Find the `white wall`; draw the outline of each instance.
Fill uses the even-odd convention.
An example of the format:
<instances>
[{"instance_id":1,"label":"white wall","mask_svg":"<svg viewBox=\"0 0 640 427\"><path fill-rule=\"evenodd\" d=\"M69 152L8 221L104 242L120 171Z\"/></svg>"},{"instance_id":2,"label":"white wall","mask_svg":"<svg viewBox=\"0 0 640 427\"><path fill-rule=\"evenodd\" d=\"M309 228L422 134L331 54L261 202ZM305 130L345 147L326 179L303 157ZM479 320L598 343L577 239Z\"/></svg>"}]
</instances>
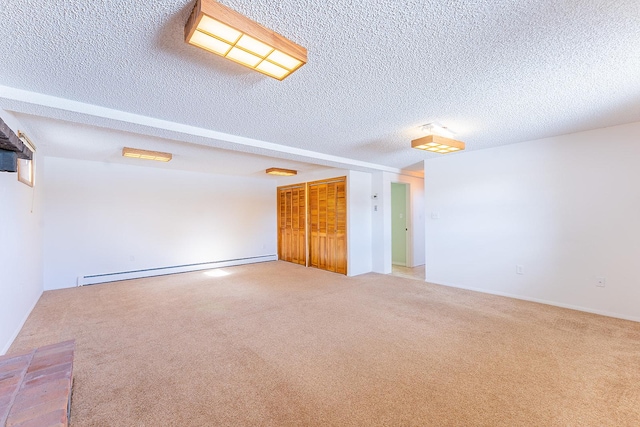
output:
<instances>
[{"instance_id":1,"label":"white wall","mask_svg":"<svg viewBox=\"0 0 640 427\"><path fill-rule=\"evenodd\" d=\"M281 186L345 176L347 177L347 231L348 235L347 248L347 274L351 276L372 272L372 216L371 212L372 178L371 173L340 169L327 169L304 174L279 179L277 185Z\"/></svg>"},{"instance_id":2,"label":"white wall","mask_svg":"<svg viewBox=\"0 0 640 427\"><path fill-rule=\"evenodd\" d=\"M519 297L640 321L640 192L638 184L640 180L640 123L625 125L442 157L425 162L426 204L426 275L430 282ZM596 287L597 277L606 277L606 287ZM523 265L523 275L516 274L516 265Z\"/></svg>"},{"instance_id":3,"label":"white wall","mask_svg":"<svg viewBox=\"0 0 640 427\"><path fill-rule=\"evenodd\" d=\"M408 267L415 267L425 264L425 227L424 214L425 210L424 179L416 177L385 172L374 173L373 184L373 194L377 194L377 198L373 202L373 207L377 206L377 210L373 210L373 271L384 274L392 273L392 247L391 224L391 183L405 183L409 185L409 194L411 209L408 224L409 231L408 235L410 250L408 254Z\"/></svg>"},{"instance_id":4,"label":"white wall","mask_svg":"<svg viewBox=\"0 0 640 427\"><path fill-rule=\"evenodd\" d=\"M43 166L40 156L36 152L36 187L32 188L18 181L16 173L0 172L0 355L5 354L21 328L42 293L42 264L41 241L42 237L41 222L41 202L42 184L41 173ZM0 116L13 131L25 130L10 113L0 110Z\"/></svg>"},{"instance_id":5,"label":"white wall","mask_svg":"<svg viewBox=\"0 0 640 427\"><path fill-rule=\"evenodd\" d=\"M371 215L372 178L371 174L363 172L353 171L349 171L347 195L348 201L347 211L348 219L348 275L353 276L370 272L372 271L372 213Z\"/></svg>"},{"instance_id":6,"label":"white wall","mask_svg":"<svg viewBox=\"0 0 640 427\"><path fill-rule=\"evenodd\" d=\"M391 195L390 184L388 190L386 187L387 180L385 176L385 172L377 172L372 175L372 198L375 194L375 199L372 199L372 206L371 210L372 214L372 271L383 274L388 274L392 271L391 248L391 214L385 215L385 200L390 200ZM388 234L384 231L388 229Z\"/></svg>"},{"instance_id":7,"label":"white wall","mask_svg":"<svg viewBox=\"0 0 640 427\"><path fill-rule=\"evenodd\" d=\"M78 276L82 276L167 267L277 254L275 181L265 179L225 176L128 165L73 160L47 157L47 190L45 195L44 266L44 289L54 289L76 286Z\"/></svg>"}]
</instances>

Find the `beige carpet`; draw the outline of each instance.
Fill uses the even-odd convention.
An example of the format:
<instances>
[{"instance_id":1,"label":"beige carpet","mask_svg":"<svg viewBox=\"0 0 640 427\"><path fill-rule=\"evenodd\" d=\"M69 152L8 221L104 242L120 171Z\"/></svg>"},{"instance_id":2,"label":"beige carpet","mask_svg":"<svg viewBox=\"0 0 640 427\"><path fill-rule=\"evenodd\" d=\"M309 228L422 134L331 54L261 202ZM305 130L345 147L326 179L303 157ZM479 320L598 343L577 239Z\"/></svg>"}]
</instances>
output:
<instances>
[{"instance_id":1,"label":"beige carpet","mask_svg":"<svg viewBox=\"0 0 640 427\"><path fill-rule=\"evenodd\" d=\"M72 426L560 426L640 426L640 324L516 300L427 284L416 280L372 274L351 278L283 262L225 268L229 276L213 278L200 272L45 292L9 353L14 354L38 346L73 338L77 340L74 389L71 416Z\"/></svg>"}]
</instances>

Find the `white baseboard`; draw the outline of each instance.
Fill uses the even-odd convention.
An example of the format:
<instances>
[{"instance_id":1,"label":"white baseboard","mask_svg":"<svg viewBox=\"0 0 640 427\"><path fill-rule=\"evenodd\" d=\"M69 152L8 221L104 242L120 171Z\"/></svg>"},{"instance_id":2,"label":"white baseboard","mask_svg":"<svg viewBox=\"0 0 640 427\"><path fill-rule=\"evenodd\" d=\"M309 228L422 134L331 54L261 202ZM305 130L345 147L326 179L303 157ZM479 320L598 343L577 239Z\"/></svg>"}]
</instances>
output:
<instances>
[{"instance_id":1,"label":"white baseboard","mask_svg":"<svg viewBox=\"0 0 640 427\"><path fill-rule=\"evenodd\" d=\"M489 294L507 297L516 299L544 304L564 308L600 315L615 318L632 321L640 322L640 317L623 315L618 313L610 312L604 310L600 310L569 304L562 303L548 300L518 295L497 291L488 290L479 288L467 287L449 284L430 282L426 282L449 287L462 289Z\"/></svg>"},{"instance_id":2,"label":"white baseboard","mask_svg":"<svg viewBox=\"0 0 640 427\"><path fill-rule=\"evenodd\" d=\"M175 266L155 268L151 269L112 273L80 276L77 279L77 286L81 286L125 280L149 277L196 271L232 266L273 261L277 261L277 255L265 255L260 256L212 262Z\"/></svg>"},{"instance_id":3,"label":"white baseboard","mask_svg":"<svg viewBox=\"0 0 640 427\"><path fill-rule=\"evenodd\" d=\"M8 341L0 351L0 356L5 355L16 338L24 325L29 316L35 307L37 303L42 295L42 290L35 299L19 324L15 331L10 337Z\"/></svg>"}]
</instances>

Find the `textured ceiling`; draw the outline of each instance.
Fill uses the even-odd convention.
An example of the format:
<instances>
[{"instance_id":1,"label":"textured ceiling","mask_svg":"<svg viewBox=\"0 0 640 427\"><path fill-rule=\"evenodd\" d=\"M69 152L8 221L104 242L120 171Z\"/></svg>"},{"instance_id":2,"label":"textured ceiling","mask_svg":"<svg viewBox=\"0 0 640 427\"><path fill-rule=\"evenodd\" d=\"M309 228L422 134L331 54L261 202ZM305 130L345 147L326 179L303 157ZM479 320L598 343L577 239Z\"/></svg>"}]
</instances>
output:
<instances>
[{"instance_id":1,"label":"textured ceiling","mask_svg":"<svg viewBox=\"0 0 640 427\"><path fill-rule=\"evenodd\" d=\"M183 28L194 2L190 0L150 0L58 1L22 0L3 3L0 7L0 85L252 139L397 168L406 168L434 155L410 149L410 139L420 137L419 125L435 120L452 128L471 150L640 120L640 2L636 0L577 0L551 1L517 0L402 1L222 0L224 4L308 48L310 62L282 83L183 43ZM22 113L38 114L37 107L23 106ZM0 106L10 108L5 99Z\"/></svg>"}]
</instances>

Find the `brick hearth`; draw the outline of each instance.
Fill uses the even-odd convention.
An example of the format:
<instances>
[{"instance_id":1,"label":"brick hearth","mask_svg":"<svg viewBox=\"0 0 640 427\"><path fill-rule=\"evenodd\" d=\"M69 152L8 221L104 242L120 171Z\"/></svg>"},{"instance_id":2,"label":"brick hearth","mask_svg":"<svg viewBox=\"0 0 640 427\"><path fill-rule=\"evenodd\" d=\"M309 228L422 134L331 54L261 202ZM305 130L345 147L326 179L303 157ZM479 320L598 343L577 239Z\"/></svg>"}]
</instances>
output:
<instances>
[{"instance_id":1,"label":"brick hearth","mask_svg":"<svg viewBox=\"0 0 640 427\"><path fill-rule=\"evenodd\" d=\"M0 427L59 427L68 425L73 372L73 360L76 340L72 340L39 348L29 353L16 356L0 356Z\"/></svg>"}]
</instances>

